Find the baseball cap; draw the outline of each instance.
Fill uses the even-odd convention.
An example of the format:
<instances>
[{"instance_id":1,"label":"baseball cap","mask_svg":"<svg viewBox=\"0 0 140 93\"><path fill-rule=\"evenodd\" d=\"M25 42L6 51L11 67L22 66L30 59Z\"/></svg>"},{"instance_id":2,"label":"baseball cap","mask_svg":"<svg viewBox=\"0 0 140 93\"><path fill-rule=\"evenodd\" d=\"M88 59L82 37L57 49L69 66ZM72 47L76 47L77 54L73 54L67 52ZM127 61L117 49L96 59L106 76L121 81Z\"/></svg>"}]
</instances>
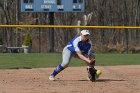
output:
<instances>
[{"instance_id":1,"label":"baseball cap","mask_svg":"<svg viewBox=\"0 0 140 93\"><path fill-rule=\"evenodd\" d=\"M90 35L90 34L89 30L82 30L81 33L83 35Z\"/></svg>"}]
</instances>

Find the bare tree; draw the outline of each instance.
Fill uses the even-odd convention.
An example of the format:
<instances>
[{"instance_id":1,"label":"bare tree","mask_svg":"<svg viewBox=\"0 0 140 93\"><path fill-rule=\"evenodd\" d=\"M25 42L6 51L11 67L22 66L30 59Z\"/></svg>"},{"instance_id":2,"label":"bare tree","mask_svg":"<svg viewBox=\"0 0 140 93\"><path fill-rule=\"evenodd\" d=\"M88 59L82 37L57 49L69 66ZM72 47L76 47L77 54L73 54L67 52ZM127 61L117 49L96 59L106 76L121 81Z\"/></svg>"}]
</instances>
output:
<instances>
[{"instance_id":1,"label":"bare tree","mask_svg":"<svg viewBox=\"0 0 140 93\"><path fill-rule=\"evenodd\" d=\"M81 22L81 25L86 25L107 26L139 26L140 24L139 19L140 21L140 0L89 0L85 0L85 12L81 12L59 13L54 13L54 24L57 25L77 25L78 20L82 21ZM67 43L70 40L76 35L77 35L77 29L63 28L54 28L54 32L52 33L50 32L48 28L0 28L0 36L6 46L21 46L23 41L23 35L27 33L31 35L32 39L32 52L49 52L49 48L54 50L52 51L61 52L63 48ZM128 46L128 48L135 47L140 47L140 33L139 29L90 29L91 33L91 38L94 42L95 48L98 51L105 52L109 49L110 50L117 49L115 50L124 51ZM0 24L9 24L7 25L14 24L49 24L49 13L45 13L25 12L20 12L20 6L19 8L20 0L0 0Z\"/></svg>"}]
</instances>

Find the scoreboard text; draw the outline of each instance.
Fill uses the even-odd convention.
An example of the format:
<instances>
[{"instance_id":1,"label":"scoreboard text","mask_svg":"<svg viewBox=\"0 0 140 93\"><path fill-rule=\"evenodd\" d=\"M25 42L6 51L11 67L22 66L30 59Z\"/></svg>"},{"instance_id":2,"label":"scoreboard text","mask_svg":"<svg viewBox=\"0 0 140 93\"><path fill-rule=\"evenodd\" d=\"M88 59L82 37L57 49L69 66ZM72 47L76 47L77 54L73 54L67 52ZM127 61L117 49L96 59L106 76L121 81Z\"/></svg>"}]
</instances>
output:
<instances>
[{"instance_id":1,"label":"scoreboard text","mask_svg":"<svg viewBox=\"0 0 140 93\"><path fill-rule=\"evenodd\" d=\"M21 0L21 12L84 12L84 5L85 3L84 2L86 1L82 0Z\"/></svg>"}]
</instances>

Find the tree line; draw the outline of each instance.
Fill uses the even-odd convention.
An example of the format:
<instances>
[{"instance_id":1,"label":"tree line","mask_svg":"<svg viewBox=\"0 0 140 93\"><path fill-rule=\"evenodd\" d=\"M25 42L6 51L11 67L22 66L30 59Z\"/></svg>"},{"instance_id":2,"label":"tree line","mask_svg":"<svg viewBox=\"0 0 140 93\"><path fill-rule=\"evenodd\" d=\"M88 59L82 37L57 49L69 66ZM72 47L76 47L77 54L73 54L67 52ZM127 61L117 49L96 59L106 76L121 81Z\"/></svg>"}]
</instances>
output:
<instances>
[{"instance_id":1,"label":"tree line","mask_svg":"<svg viewBox=\"0 0 140 93\"><path fill-rule=\"evenodd\" d=\"M75 25L108 26L140 26L140 0L89 0L85 0L85 12L76 12L58 13L60 12L55 13L41 12L43 13L31 12L20 12L20 0L0 0L0 24L24 24L28 25L29 24L33 24L37 25L39 24L43 25L50 24L52 23L50 17L51 19L53 15L53 20L54 20L53 24L58 25ZM63 48L67 43L70 39L71 40L74 36L79 34L79 29L77 28L23 28L19 27L17 28L0 28L0 42L1 42L6 46L22 46L24 40L24 36L28 34L31 36L32 46L32 52L36 53L37 52L44 52L42 53L51 52L61 52ZM122 53L132 51L137 52L136 49L140 47L140 29L89 29L91 33L91 39L93 42L93 47L95 51L100 52L117 52ZM79 24L77 23L80 22Z\"/></svg>"}]
</instances>

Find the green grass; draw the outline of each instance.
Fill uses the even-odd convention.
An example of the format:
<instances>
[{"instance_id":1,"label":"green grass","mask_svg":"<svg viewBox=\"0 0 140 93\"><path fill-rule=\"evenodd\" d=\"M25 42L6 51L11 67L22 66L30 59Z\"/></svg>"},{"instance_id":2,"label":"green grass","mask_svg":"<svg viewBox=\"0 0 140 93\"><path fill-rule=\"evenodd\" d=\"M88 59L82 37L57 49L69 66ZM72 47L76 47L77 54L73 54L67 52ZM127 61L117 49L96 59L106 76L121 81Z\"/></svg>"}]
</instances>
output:
<instances>
[{"instance_id":1,"label":"green grass","mask_svg":"<svg viewBox=\"0 0 140 93\"><path fill-rule=\"evenodd\" d=\"M40 68L51 67L55 67L59 64L61 63L62 57L61 59L61 54L59 53L50 53L46 54L48 53L44 54L0 54L0 69L18 68ZM97 54L96 57L96 65L104 66L115 65L135 65L140 64L140 54ZM82 61L78 59L74 58L72 58L70 65L71 66L82 66L86 64Z\"/></svg>"},{"instance_id":2,"label":"green grass","mask_svg":"<svg viewBox=\"0 0 140 93\"><path fill-rule=\"evenodd\" d=\"M140 54L97 54L96 58L97 60L97 65L103 65L107 66L108 64L108 66L113 65L140 65Z\"/></svg>"}]
</instances>

